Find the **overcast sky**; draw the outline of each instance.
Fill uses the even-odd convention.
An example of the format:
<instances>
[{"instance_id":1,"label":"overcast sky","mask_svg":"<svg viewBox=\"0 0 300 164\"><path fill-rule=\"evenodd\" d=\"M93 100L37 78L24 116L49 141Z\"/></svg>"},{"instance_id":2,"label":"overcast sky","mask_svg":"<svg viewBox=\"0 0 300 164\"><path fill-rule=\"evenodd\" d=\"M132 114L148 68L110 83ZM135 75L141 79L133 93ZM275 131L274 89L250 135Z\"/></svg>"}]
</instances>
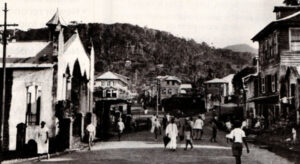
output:
<instances>
[{"instance_id":1,"label":"overcast sky","mask_svg":"<svg viewBox=\"0 0 300 164\"><path fill-rule=\"evenodd\" d=\"M109 24L118 22L121 23L128 23L141 26L170 32L176 36L187 38L191 38L200 43L204 41L216 47L222 47L234 44L245 43L257 48L257 43L253 45L251 38L271 21L275 19L275 14L272 12L275 5L282 5L282 0L0 0L0 5L3 10L4 2L7 2L9 11L8 14L8 23L19 23L19 28L24 29L45 27L45 23L50 19L58 7L62 16L66 22L75 21L86 23L87 22L96 22ZM0 17L1 25L3 21L3 15L1 12Z\"/></svg>"}]
</instances>

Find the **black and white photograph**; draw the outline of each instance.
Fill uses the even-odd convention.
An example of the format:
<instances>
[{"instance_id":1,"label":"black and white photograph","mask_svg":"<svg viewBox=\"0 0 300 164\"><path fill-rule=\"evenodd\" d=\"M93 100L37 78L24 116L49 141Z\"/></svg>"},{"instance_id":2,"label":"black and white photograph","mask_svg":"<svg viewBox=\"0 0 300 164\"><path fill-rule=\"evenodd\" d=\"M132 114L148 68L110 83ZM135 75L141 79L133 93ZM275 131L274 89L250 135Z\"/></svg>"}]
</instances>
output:
<instances>
[{"instance_id":1,"label":"black and white photograph","mask_svg":"<svg viewBox=\"0 0 300 164\"><path fill-rule=\"evenodd\" d=\"M300 0L0 0L0 164L97 164L252 164L300 164L300 138L297 134L300 129Z\"/></svg>"}]
</instances>

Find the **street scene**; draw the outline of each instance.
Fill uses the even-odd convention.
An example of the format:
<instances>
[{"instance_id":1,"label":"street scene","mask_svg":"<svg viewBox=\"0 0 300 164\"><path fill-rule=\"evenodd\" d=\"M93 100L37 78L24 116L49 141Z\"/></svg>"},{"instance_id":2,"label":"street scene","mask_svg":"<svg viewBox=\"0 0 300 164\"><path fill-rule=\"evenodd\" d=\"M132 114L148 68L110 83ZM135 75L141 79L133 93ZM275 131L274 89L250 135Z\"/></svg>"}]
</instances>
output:
<instances>
[{"instance_id":1,"label":"street scene","mask_svg":"<svg viewBox=\"0 0 300 164\"><path fill-rule=\"evenodd\" d=\"M0 1L0 42L0 85L1 89L0 100L0 162L4 164L9 163L43 163L47 164L66 163L154 163L263 164L300 164L300 140L298 135L300 124L300 0L227 0L202 1L194 0L187 2L179 0L128 0L124 1L94 0L67 0L45 1L32 0L24 1Z\"/></svg>"}]
</instances>

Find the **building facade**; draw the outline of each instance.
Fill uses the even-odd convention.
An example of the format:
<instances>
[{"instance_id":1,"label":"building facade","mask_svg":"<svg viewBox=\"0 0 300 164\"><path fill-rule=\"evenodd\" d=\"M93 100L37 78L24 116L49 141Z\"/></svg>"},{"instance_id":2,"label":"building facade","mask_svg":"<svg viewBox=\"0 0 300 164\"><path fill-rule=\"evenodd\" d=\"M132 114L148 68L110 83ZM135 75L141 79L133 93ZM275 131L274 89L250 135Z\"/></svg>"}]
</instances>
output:
<instances>
[{"instance_id":1,"label":"building facade","mask_svg":"<svg viewBox=\"0 0 300 164\"><path fill-rule=\"evenodd\" d=\"M85 117L87 113L92 112L93 104L93 91L94 61L93 52L88 54L85 49L76 30L73 35L65 41L63 33L66 26L58 11L47 23L50 33L50 38L48 42L35 41L27 42L17 42L8 44L7 49L7 64L6 95L4 133L4 149L11 151L21 149L27 144L33 142L37 143L37 131L42 121L44 121L49 129L50 148L57 143L52 142L58 135L65 136L67 148L72 146L73 137L83 138L84 134L85 122ZM60 126L64 119L70 120L67 128ZM66 104L67 101L69 105L68 109L59 108L59 104Z\"/></svg>"},{"instance_id":2,"label":"building facade","mask_svg":"<svg viewBox=\"0 0 300 164\"><path fill-rule=\"evenodd\" d=\"M276 19L270 23L251 39L259 43L259 71L257 77L257 82L254 91L259 90L253 97L246 100L249 102L254 102L255 104L256 115L263 116L266 120L266 127L280 119L286 119L293 120L298 122L299 118L299 74L298 72L300 64L300 55L299 57L300 45L299 39L300 37L300 10L299 6L277 6L273 9L276 15Z\"/></svg>"}]
</instances>

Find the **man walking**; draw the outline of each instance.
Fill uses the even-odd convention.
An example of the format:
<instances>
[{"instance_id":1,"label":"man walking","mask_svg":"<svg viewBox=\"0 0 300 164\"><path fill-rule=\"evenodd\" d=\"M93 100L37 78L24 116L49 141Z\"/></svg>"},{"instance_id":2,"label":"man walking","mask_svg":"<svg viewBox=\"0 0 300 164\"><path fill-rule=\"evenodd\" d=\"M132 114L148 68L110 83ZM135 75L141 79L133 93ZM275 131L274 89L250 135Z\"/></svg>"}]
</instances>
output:
<instances>
[{"instance_id":1,"label":"man walking","mask_svg":"<svg viewBox=\"0 0 300 164\"><path fill-rule=\"evenodd\" d=\"M244 142L245 147L246 145L247 153L249 153L250 152L246 141L245 138L246 137L245 132L241 129L241 125L242 126L240 121L236 121L234 127L235 127L230 133L227 137L229 138L233 141L232 148L232 153L236 160L236 164L241 164L241 158L243 146L242 143Z\"/></svg>"}]
</instances>

